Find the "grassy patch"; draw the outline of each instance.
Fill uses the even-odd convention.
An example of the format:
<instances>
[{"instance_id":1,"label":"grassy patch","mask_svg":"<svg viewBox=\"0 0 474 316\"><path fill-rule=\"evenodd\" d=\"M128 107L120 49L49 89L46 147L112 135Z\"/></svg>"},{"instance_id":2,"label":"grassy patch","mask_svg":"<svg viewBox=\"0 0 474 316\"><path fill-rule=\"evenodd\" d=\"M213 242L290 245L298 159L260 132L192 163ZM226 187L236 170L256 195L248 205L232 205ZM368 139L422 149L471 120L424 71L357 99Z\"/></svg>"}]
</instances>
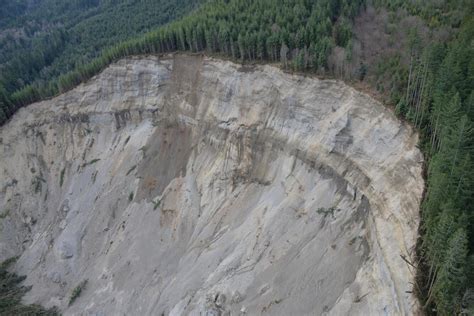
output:
<instances>
[{"instance_id":1,"label":"grassy patch","mask_svg":"<svg viewBox=\"0 0 474 316\"><path fill-rule=\"evenodd\" d=\"M132 201L134 197L134 193L132 192L131 191L128 198L130 202Z\"/></svg>"},{"instance_id":2,"label":"grassy patch","mask_svg":"<svg viewBox=\"0 0 474 316\"><path fill-rule=\"evenodd\" d=\"M72 292L70 298L69 302L69 306L73 304L76 299L80 296L82 292L85 288L87 284L88 280L84 280L75 287Z\"/></svg>"}]
</instances>

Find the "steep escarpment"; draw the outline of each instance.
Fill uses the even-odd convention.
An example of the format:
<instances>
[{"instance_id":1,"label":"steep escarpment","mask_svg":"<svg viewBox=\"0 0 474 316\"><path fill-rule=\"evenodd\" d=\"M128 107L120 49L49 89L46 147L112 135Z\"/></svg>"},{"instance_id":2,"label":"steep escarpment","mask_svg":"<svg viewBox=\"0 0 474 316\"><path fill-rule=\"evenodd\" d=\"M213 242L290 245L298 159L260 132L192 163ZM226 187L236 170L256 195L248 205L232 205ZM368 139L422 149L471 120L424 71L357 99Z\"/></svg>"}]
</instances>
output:
<instances>
[{"instance_id":1,"label":"steep escarpment","mask_svg":"<svg viewBox=\"0 0 474 316\"><path fill-rule=\"evenodd\" d=\"M271 66L244 68L232 63L194 56L177 56L170 58L145 57L124 59L112 65L88 82L63 95L22 109L0 131L0 208L3 212L1 223L0 258L21 255L14 269L27 277L25 284L34 285L24 300L48 306L58 306L67 314L115 315L120 313L145 315L170 314L274 314L279 315L340 314L413 314L418 307L412 292L413 275L409 265L400 257L413 258L419 218L418 209L423 189L421 154L416 147L417 137L410 127L400 122L384 107L369 97L337 81L325 81L287 74ZM74 288L87 278L87 286L73 304L68 306L70 295Z\"/></svg>"}]
</instances>

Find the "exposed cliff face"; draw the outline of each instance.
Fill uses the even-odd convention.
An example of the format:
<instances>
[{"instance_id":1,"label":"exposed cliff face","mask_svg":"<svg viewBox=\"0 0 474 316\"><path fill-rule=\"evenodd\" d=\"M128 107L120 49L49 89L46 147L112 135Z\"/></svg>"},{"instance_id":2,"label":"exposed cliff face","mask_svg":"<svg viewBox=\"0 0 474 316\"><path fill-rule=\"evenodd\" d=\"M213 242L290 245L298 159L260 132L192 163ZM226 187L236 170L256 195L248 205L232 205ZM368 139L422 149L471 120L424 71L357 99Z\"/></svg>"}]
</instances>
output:
<instances>
[{"instance_id":1,"label":"exposed cliff face","mask_svg":"<svg viewBox=\"0 0 474 316\"><path fill-rule=\"evenodd\" d=\"M146 57L122 60L81 86L52 100L34 104L19 111L9 123L0 129L0 210L4 211L1 222L0 258L21 255L16 267L17 272L29 275L25 282L34 286L25 299L48 306L59 305L65 314L128 315L190 314L209 313L293 315L345 314L376 315L412 314L418 308L412 293L413 274L399 255L412 259L419 219L418 210L423 188L421 172L422 156L416 147L417 136L379 103L341 83L289 75L269 66L246 69L232 63L197 57L177 56L169 59ZM89 279L87 287L73 305L67 307L71 290L84 279Z\"/></svg>"}]
</instances>

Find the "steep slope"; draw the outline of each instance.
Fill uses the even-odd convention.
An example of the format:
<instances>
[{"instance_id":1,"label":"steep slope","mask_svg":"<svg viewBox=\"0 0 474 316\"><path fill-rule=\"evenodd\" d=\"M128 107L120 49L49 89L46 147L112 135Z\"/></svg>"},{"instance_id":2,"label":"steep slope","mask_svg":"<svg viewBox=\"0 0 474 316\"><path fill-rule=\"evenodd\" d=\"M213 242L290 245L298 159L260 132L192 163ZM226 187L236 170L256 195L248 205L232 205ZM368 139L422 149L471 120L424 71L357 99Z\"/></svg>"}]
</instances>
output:
<instances>
[{"instance_id":1,"label":"steep slope","mask_svg":"<svg viewBox=\"0 0 474 316\"><path fill-rule=\"evenodd\" d=\"M25 300L49 306L57 305L68 315L83 312L98 315L130 314L157 315L241 313L282 315L345 314L413 314L419 308L411 292L413 277L410 267L401 257L412 258L419 220L418 211L423 189L422 156L416 147L417 135L375 100L337 81L326 81L287 74L270 66L244 68L232 63L194 56L177 55L172 58L145 57L124 59L112 65L88 82L59 97L23 108L0 131L0 210L4 210L1 226L0 258L21 255L16 266L17 273L29 275L25 283L34 285ZM75 286L85 279L89 282L80 297L68 308L69 296Z\"/></svg>"}]
</instances>

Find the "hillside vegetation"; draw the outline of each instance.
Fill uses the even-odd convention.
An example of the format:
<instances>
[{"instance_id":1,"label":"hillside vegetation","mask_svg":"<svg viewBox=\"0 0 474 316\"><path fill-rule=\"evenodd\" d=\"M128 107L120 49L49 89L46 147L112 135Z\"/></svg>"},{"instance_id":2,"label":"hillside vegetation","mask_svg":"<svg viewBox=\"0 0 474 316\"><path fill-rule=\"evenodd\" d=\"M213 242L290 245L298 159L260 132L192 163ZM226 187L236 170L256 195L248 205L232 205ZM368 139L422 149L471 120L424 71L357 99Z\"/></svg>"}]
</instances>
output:
<instances>
[{"instance_id":1,"label":"hillside vegetation","mask_svg":"<svg viewBox=\"0 0 474 316\"><path fill-rule=\"evenodd\" d=\"M92 77L109 64L125 56L139 54L157 54L178 51L202 52L226 56L245 62L275 62L287 69L334 76L366 86L379 93L386 102L393 104L398 115L408 120L422 132L421 146L426 154L428 185L422 209L421 241L418 251L421 260L412 264L418 268L418 281L414 288L419 294L427 311L445 315L472 312L474 307L474 175L473 155L474 151L474 5L472 1L449 1L376 0L371 3L363 0L284 0L214 0L206 3L190 15L134 39L116 44L113 39L102 46L113 44L92 61L80 60L72 66L55 68L55 72L47 73L27 64L8 77L2 75L0 122L4 122L21 106L61 93Z\"/></svg>"},{"instance_id":2,"label":"hillside vegetation","mask_svg":"<svg viewBox=\"0 0 474 316\"><path fill-rule=\"evenodd\" d=\"M195 7L199 0L157 0L78 0L74 1L44 0L31 1L9 0L0 2L0 109L0 120L3 120L14 111L11 107L5 107L5 97L30 84L37 85L48 85L49 81L86 63L99 56L103 49L119 42L144 33L183 15Z\"/></svg>"},{"instance_id":3,"label":"hillside vegetation","mask_svg":"<svg viewBox=\"0 0 474 316\"><path fill-rule=\"evenodd\" d=\"M22 276L18 276L7 271L8 267L15 261L15 257L0 264L0 315L31 315L52 316L59 315L55 309L46 310L40 306L36 305L22 305L21 300L22 296L30 289L24 286L19 285L26 277Z\"/></svg>"}]
</instances>

